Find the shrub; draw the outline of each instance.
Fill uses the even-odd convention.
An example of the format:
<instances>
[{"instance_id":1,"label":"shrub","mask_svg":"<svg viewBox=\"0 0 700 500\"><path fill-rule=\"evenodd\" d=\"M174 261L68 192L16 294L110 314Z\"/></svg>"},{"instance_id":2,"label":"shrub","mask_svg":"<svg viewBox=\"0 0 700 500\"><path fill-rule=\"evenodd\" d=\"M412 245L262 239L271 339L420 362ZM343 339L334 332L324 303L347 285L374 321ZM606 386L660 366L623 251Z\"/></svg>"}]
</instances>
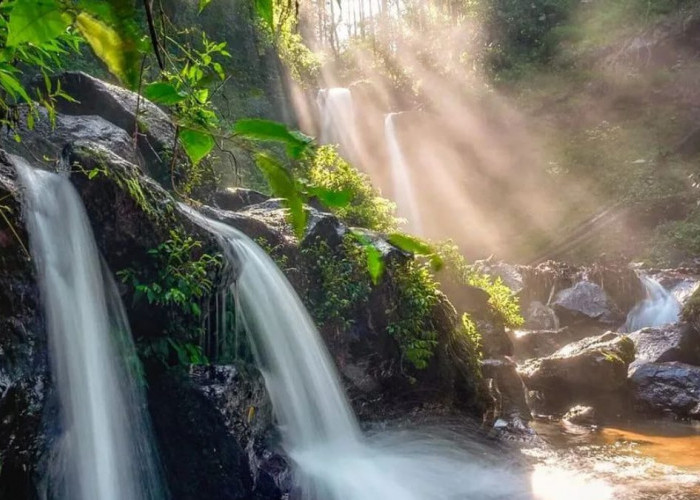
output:
<instances>
[{"instance_id":1,"label":"shrub","mask_svg":"<svg viewBox=\"0 0 700 500\"><path fill-rule=\"evenodd\" d=\"M457 246L448 241L437 245L437 252L442 257L444 265L444 271L446 278L456 285L468 285L483 289L490 295L489 303L497 317L507 326L512 328L520 326L525 322L521 315L517 298L513 292L504 284L500 278L494 278L479 272L472 266L468 264L466 260L460 252Z\"/></svg>"},{"instance_id":2,"label":"shrub","mask_svg":"<svg viewBox=\"0 0 700 500\"><path fill-rule=\"evenodd\" d=\"M415 261L410 261L403 264L393 266L389 270L395 288L393 296L394 300L386 312L389 319L386 330L398 343L403 357L417 369L423 369L427 367L429 360L433 355L438 342L438 336L433 319L433 311L438 302L438 287L427 264L422 264Z\"/></svg>"},{"instance_id":3,"label":"shrub","mask_svg":"<svg viewBox=\"0 0 700 500\"><path fill-rule=\"evenodd\" d=\"M350 237L346 236L339 249L331 249L327 243L322 241L303 249L302 254L307 261L310 268L311 279L315 286L310 287L308 298L308 304L313 316L319 324L332 325L340 329L346 329L354 323L355 312L367 302L371 288L370 279L366 267L363 249Z\"/></svg>"},{"instance_id":4,"label":"shrub","mask_svg":"<svg viewBox=\"0 0 700 500\"><path fill-rule=\"evenodd\" d=\"M397 228L397 220L394 215L395 205L390 201L381 197L377 189L372 186L368 176L360 172L340 157L335 148L331 146L321 146L316 152L305 174L312 185L336 191L347 191L352 199L349 204L343 207L332 208L333 212L344 222L351 226L359 226L378 231L391 231Z\"/></svg>"}]
</instances>

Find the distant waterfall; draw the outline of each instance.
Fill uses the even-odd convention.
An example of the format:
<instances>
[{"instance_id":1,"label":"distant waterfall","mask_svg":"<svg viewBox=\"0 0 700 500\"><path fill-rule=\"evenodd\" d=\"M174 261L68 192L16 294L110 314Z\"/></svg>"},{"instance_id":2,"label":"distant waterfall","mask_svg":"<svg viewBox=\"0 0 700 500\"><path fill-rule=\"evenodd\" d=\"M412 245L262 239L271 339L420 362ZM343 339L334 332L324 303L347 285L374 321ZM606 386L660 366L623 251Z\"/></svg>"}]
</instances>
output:
<instances>
[{"instance_id":1,"label":"distant waterfall","mask_svg":"<svg viewBox=\"0 0 700 500\"><path fill-rule=\"evenodd\" d=\"M48 498L60 500L156 500L167 496L160 483L158 461L153 448L141 381L137 379L139 363L130 334L128 322L115 285L107 268L102 264L82 201L69 181L61 176L32 168L21 159L12 157L25 191L24 199L32 256L36 264L48 331L52 376L60 401L61 434L49 464L48 490L45 494Z\"/></svg>"},{"instance_id":2,"label":"distant waterfall","mask_svg":"<svg viewBox=\"0 0 700 500\"><path fill-rule=\"evenodd\" d=\"M413 187L414 186L409 169L408 165L403 154L398 137L394 119L397 113L391 113L385 116L385 133L389 156L393 191L393 198L397 205L397 211L399 216L407 220L406 230L419 235L422 233L422 224L421 217Z\"/></svg>"},{"instance_id":3,"label":"distant waterfall","mask_svg":"<svg viewBox=\"0 0 700 500\"><path fill-rule=\"evenodd\" d=\"M343 389L333 362L312 320L288 281L267 254L249 238L235 228L207 218L182 204L181 209L200 225L218 236L230 266L237 272L236 284L243 322L249 334L256 359L264 377L284 441L283 445L295 468L296 498L307 500L463 500L481 499L518 500L531 497L520 478L487 461L483 448L470 453L451 442L407 433L395 434L377 434L368 439L363 436Z\"/></svg>"},{"instance_id":4,"label":"distant waterfall","mask_svg":"<svg viewBox=\"0 0 700 500\"><path fill-rule=\"evenodd\" d=\"M320 126L319 143L324 144L337 144L343 156L352 161L356 150L356 127L354 106L351 91L346 88L329 88L319 90L316 99L320 117Z\"/></svg>"},{"instance_id":5,"label":"distant waterfall","mask_svg":"<svg viewBox=\"0 0 700 500\"><path fill-rule=\"evenodd\" d=\"M677 322L680 316L681 306L677 299L670 293L664 289L662 285L653 279L647 276L640 276L646 291L647 298L638 303L628 314L625 326L625 331L630 332L634 331L647 327L654 327Z\"/></svg>"}]
</instances>

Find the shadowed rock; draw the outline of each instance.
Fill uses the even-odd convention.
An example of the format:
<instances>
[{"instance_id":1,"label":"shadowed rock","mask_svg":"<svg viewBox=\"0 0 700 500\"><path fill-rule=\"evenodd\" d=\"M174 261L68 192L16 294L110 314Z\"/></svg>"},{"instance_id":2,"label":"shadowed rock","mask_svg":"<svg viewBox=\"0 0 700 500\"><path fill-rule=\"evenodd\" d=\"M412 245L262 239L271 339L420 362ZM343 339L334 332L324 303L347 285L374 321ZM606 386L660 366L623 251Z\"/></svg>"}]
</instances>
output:
<instances>
[{"instance_id":1,"label":"shadowed rock","mask_svg":"<svg viewBox=\"0 0 700 500\"><path fill-rule=\"evenodd\" d=\"M700 418L700 367L677 362L667 363L647 363L636 368L630 378L636 409L642 412L660 413L665 411L669 411L682 418Z\"/></svg>"}]
</instances>

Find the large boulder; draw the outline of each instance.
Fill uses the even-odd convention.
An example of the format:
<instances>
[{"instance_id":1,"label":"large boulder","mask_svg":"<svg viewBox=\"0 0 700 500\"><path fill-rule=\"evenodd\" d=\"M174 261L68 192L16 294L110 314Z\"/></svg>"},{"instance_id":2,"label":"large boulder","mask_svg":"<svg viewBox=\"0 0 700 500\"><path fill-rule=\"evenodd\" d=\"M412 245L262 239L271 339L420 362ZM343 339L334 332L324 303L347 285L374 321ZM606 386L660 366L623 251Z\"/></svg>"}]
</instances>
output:
<instances>
[{"instance_id":1,"label":"large boulder","mask_svg":"<svg viewBox=\"0 0 700 500\"><path fill-rule=\"evenodd\" d=\"M647 363L636 368L630 377L630 382L636 407L638 411L649 413L671 412L680 418L700 418L700 367L677 362L667 363Z\"/></svg>"},{"instance_id":2,"label":"large boulder","mask_svg":"<svg viewBox=\"0 0 700 500\"><path fill-rule=\"evenodd\" d=\"M563 324L569 324L588 321L595 321L608 324L612 324L622 319L622 315L600 285L587 281L579 281L571 287L558 292L552 304L560 319Z\"/></svg>"},{"instance_id":3,"label":"large boulder","mask_svg":"<svg viewBox=\"0 0 700 500\"><path fill-rule=\"evenodd\" d=\"M533 419L526 398L526 389L520 376L517 371L517 366L513 361L505 357L486 359L481 362L482 370L484 377L492 380L492 393L497 400L496 409L496 416L508 422L513 429L518 429Z\"/></svg>"},{"instance_id":4,"label":"large boulder","mask_svg":"<svg viewBox=\"0 0 700 500\"><path fill-rule=\"evenodd\" d=\"M44 108L38 107L39 118L31 129L27 125L28 106L19 106L19 118L14 132L21 134L22 142L7 141L6 148L12 153L32 159L34 163L42 163L45 159L53 163L60 159L62 150L66 145L78 141L87 141L99 145L130 162L136 164L142 163L140 153L136 148L133 140L126 131L103 118L95 115L70 115L57 113L55 117L55 123L51 123L47 112Z\"/></svg>"},{"instance_id":5,"label":"large boulder","mask_svg":"<svg viewBox=\"0 0 700 500\"><path fill-rule=\"evenodd\" d=\"M634 360L634 344L629 338L612 332L608 332L598 337L586 338L566 346L547 357L528 361L521 366L519 371L528 389L542 393L546 406L554 411L565 410L575 404L589 404L595 406L607 402L609 397L623 393L626 387L628 365Z\"/></svg>"},{"instance_id":6,"label":"large boulder","mask_svg":"<svg viewBox=\"0 0 700 500\"><path fill-rule=\"evenodd\" d=\"M572 329L565 327L557 330L517 330L513 332L512 339L514 350L515 359L524 360L549 356L566 345L576 340L572 334Z\"/></svg>"},{"instance_id":7,"label":"large boulder","mask_svg":"<svg viewBox=\"0 0 700 500\"><path fill-rule=\"evenodd\" d=\"M71 96L72 100L58 99L56 107L59 112L70 115L96 115L124 130L131 137L137 134L139 150L145 161L145 171L162 185L169 181L169 160L175 144L175 126L166 113L154 104L135 93L108 83L81 72L66 72L58 77L64 92Z\"/></svg>"},{"instance_id":8,"label":"large boulder","mask_svg":"<svg viewBox=\"0 0 700 500\"><path fill-rule=\"evenodd\" d=\"M249 206L264 202L271 197L254 190L237 187L233 187L216 192L214 196L214 204L219 208L224 210L233 211L240 210Z\"/></svg>"},{"instance_id":9,"label":"large boulder","mask_svg":"<svg viewBox=\"0 0 700 500\"><path fill-rule=\"evenodd\" d=\"M636 358L630 369L645 363L660 363L674 361L678 361L691 364L700 364L700 334L687 323L657 327L642 329L627 335L635 343Z\"/></svg>"},{"instance_id":10,"label":"large boulder","mask_svg":"<svg viewBox=\"0 0 700 500\"><path fill-rule=\"evenodd\" d=\"M550 307L538 301L532 301L524 312L524 328L531 330L555 330L559 329L559 320L554 310Z\"/></svg>"}]
</instances>

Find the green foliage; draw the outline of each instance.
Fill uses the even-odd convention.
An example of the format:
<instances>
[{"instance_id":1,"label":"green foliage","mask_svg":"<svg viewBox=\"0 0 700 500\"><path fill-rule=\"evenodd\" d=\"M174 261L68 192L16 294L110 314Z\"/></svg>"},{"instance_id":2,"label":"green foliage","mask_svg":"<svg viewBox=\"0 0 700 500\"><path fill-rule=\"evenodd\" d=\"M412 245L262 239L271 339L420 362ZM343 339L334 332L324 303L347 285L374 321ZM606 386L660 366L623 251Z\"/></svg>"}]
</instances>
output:
<instances>
[{"instance_id":1,"label":"green foliage","mask_svg":"<svg viewBox=\"0 0 700 500\"><path fill-rule=\"evenodd\" d=\"M438 343L438 336L433 319L433 311L438 302L438 287L427 265L412 261L403 264L390 266L389 272L393 278L395 299L386 312L389 322L385 330L398 342L403 358L418 369L425 369Z\"/></svg>"},{"instance_id":2,"label":"green foliage","mask_svg":"<svg viewBox=\"0 0 700 500\"><path fill-rule=\"evenodd\" d=\"M205 365L209 363L208 358L203 354L201 346L188 342L184 342L168 337L160 337L155 339L141 340L137 346L139 355L143 359L152 359L167 367L174 366L179 366L184 367L192 365Z\"/></svg>"},{"instance_id":3,"label":"green foliage","mask_svg":"<svg viewBox=\"0 0 700 500\"><path fill-rule=\"evenodd\" d=\"M65 33L71 22L70 18L61 8L60 4L55 0L15 0L12 6L11 15L7 26L8 32L5 45L11 48L26 43L42 44L57 38Z\"/></svg>"},{"instance_id":4,"label":"green foliage","mask_svg":"<svg viewBox=\"0 0 700 500\"><path fill-rule=\"evenodd\" d=\"M312 143L312 138L297 131L292 131L285 125L281 123L269 120L257 119L243 119L237 121L232 130L235 135L253 141L262 141L282 143L286 148L287 155L292 159L299 159L307 150Z\"/></svg>"},{"instance_id":5,"label":"green foliage","mask_svg":"<svg viewBox=\"0 0 700 500\"><path fill-rule=\"evenodd\" d=\"M304 168L302 175L306 176L310 184L335 192L343 192L348 193L349 203L344 206L331 207L332 212L348 225L362 227L377 231L391 232L396 229L398 222L394 215L395 211L395 205L387 199L381 197L378 191L372 186L368 176L360 172L340 157L335 148L331 146L320 146Z\"/></svg>"},{"instance_id":6,"label":"green foliage","mask_svg":"<svg viewBox=\"0 0 700 500\"><path fill-rule=\"evenodd\" d=\"M316 321L322 324L334 326L339 329L346 329L353 324L355 316L362 311L367 302L371 289L370 281L365 264L365 258L363 250L352 237L346 235L340 248L331 249L325 241L317 242L310 246L302 249L302 254L308 264L311 271L311 280L314 284L309 293L308 302L311 311Z\"/></svg>"},{"instance_id":7,"label":"green foliage","mask_svg":"<svg viewBox=\"0 0 700 500\"><path fill-rule=\"evenodd\" d=\"M684 304L681 315L682 320L692 325L696 330L700 330L700 288L698 288Z\"/></svg>"},{"instance_id":8,"label":"green foliage","mask_svg":"<svg viewBox=\"0 0 700 500\"><path fill-rule=\"evenodd\" d=\"M220 258L201 252L202 243L189 236L185 237L180 231L171 230L169 239L148 252L157 271L156 275L144 275L131 267L117 273L124 283L130 284L134 290L134 301L147 300L148 303L172 308L178 311L178 317L185 317L197 324L202 314L200 305L202 300L212 292L212 275L217 272L221 264Z\"/></svg>"},{"instance_id":9,"label":"green foliage","mask_svg":"<svg viewBox=\"0 0 700 500\"><path fill-rule=\"evenodd\" d=\"M445 278L455 285L468 285L480 288L489 294L489 303L495 312L505 325L514 328L522 325L524 321L521 315L518 300L514 293L498 278L494 278L478 272L473 266L469 265L459 250L457 246L448 241L439 245L437 251L441 255L445 265L444 270Z\"/></svg>"},{"instance_id":10,"label":"green foliage","mask_svg":"<svg viewBox=\"0 0 700 500\"><path fill-rule=\"evenodd\" d=\"M654 235L648 257L654 263L660 265L679 265L682 261L694 258L700 254L700 209L695 208L684 220L667 222L657 227Z\"/></svg>"}]
</instances>

